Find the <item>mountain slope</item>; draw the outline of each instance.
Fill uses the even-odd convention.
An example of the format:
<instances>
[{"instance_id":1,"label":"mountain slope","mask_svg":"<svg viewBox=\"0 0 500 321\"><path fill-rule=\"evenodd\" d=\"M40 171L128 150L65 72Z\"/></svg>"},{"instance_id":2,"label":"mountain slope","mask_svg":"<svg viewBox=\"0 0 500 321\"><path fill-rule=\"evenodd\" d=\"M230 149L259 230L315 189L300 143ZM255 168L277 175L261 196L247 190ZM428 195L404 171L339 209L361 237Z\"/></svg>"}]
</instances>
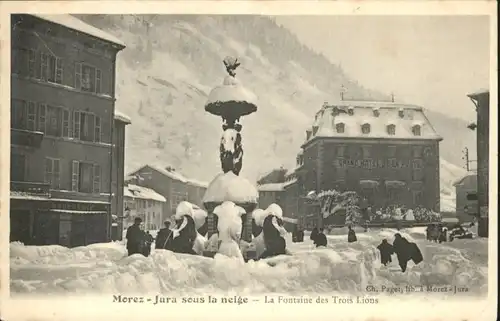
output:
<instances>
[{"instance_id":1,"label":"mountain slope","mask_svg":"<svg viewBox=\"0 0 500 321\"><path fill-rule=\"evenodd\" d=\"M385 95L368 90L344 74L341 68L303 45L286 29L275 24L272 18L259 16L239 16L123 15L78 15L81 19L113 34L128 45L118 56L117 69L117 108L132 117L133 124L128 127L126 163L127 171L146 163L153 163L163 167L170 165L189 176L208 181L219 171L218 144L222 132L220 119L205 112L203 107L211 88L221 83L225 73L221 60L227 55L236 55L243 65L237 70L237 78L259 97L259 111L243 119L243 141L245 154L242 174L253 180L267 172L282 165L288 168L293 167L296 154L314 114L324 101L338 99L341 86L345 87L351 97L359 99L385 99ZM428 111L428 116L436 129L445 139L441 144L441 155L450 163L460 164L462 144L474 144L474 133L466 129L466 122Z\"/></svg>"}]
</instances>

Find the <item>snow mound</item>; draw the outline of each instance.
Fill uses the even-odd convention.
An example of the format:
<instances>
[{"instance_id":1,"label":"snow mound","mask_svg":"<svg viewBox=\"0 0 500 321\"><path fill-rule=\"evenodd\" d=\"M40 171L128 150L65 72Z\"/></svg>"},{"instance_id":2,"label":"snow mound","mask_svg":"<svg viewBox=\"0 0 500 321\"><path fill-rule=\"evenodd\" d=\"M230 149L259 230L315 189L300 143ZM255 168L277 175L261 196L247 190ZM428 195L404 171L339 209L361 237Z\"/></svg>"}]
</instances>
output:
<instances>
[{"instance_id":1,"label":"snow mound","mask_svg":"<svg viewBox=\"0 0 500 321\"><path fill-rule=\"evenodd\" d=\"M69 292L90 293L154 294L175 292L175 295L211 293L220 294L235 291L243 294L288 293L292 294L317 293L345 293L364 294L367 285L380 286L424 286L428 285L461 286L467 285L470 294L487 294L487 270L483 262L475 261L469 254L467 248L472 245L470 252L483 252L487 243L480 244L475 240L458 244L443 245L415 240L411 235L416 232L410 230L399 232L410 241L418 241L425 261L416 266L410 263L407 273L400 273L396 257L388 267L381 266L379 253L376 247L384 237L392 243L395 230L385 229L365 233L358 233L358 243L346 243L346 235L329 236L328 248L315 248L307 237L304 243L292 243L289 234L287 240L292 256L285 255L259 261L251 261L245 264L230 258L218 256L214 259L175 253L164 250L153 250L151 256L146 258L140 255L126 256L124 245L120 243L99 244L71 249L51 246L33 247L11 242L11 290L15 293L65 293ZM452 248L456 245L463 245L464 249Z\"/></svg>"},{"instance_id":2,"label":"snow mound","mask_svg":"<svg viewBox=\"0 0 500 321\"><path fill-rule=\"evenodd\" d=\"M209 202L221 203L225 201L231 201L238 204L245 203L256 203L258 199L258 192L255 186L253 186L247 179L236 175L232 172L218 174L209 185L204 196L203 203L211 203Z\"/></svg>"}]
</instances>

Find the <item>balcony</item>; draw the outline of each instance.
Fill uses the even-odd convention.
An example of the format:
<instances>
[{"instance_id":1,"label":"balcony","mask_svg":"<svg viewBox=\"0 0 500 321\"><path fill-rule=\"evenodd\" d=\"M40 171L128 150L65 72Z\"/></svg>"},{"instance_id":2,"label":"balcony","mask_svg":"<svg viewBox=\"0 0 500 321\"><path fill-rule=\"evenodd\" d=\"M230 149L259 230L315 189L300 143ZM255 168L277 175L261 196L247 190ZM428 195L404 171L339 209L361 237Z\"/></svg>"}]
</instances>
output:
<instances>
[{"instance_id":1,"label":"balcony","mask_svg":"<svg viewBox=\"0 0 500 321\"><path fill-rule=\"evenodd\" d=\"M50 188L49 184L36 182L25 182L11 181L10 184L11 195L13 191L17 194L28 196L32 196L49 197L50 195Z\"/></svg>"},{"instance_id":2,"label":"balcony","mask_svg":"<svg viewBox=\"0 0 500 321\"><path fill-rule=\"evenodd\" d=\"M36 148L39 148L43 139L44 134L42 132L27 130L11 128L11 144Z\"/></svg>"}]
</instances>

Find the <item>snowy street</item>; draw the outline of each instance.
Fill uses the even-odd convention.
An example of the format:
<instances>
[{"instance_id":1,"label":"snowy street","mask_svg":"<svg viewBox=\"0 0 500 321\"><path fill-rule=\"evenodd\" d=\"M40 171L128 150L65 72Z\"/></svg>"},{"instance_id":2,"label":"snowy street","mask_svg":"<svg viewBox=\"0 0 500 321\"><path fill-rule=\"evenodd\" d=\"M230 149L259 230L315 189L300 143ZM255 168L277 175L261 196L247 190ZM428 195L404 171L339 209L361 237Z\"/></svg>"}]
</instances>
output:
<instances>
[{"instance_id":1,"label":"snowy street","mask_svg":"<svg viewBox=\"0 0 500 321\"><path fill-rule=\"evenodd\" d=\"M92 245L70 249L58 245L44 246L25 246L19 243L10 243L10 256L11 290L14 295L21 293L77 293L81 294L88 293L167 293L174 290L176 294L217 293L222 294L235 291L242 295L255 295L269 293L303 294L308 293L366 293L366 286L424 286L428 285L459 286L467 288L469 292L455 295L487 295L487 239L459 240L442 244L426 242L423 228L413 228L400 231L403 236L419 245L425 260L416 267L410 263L407 273L401 273L394 254L391 265L385 267L380 265L380 255L376 247L384 237L392 243L395 230L385 229L366 232L357 231L358 243L348 244L346 235L328 235L328 249L315 249L307 234L303 243L292 243L290 234L287 240L288 249L294 254L244 264L225 258L212 259L198 256L178 254L165 250L154 251L148 259L138 254L127 258L124 244L119 242ZM447 293L435 293L442 296Z\"/></svg>"}]
</instances>

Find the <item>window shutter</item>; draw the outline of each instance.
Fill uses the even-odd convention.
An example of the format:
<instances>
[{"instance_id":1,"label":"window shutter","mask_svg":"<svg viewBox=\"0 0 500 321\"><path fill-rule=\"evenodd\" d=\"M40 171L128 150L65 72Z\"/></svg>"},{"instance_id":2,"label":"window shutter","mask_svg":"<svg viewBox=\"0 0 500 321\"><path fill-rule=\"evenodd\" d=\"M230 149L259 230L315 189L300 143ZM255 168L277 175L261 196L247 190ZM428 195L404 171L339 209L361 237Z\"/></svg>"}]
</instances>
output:
<instances>
[{"instance_id":1,"label":"window shutter","mask_svg":"<svg viewBox=\"0 0 500 321\"><path fill-rule=\"evenodd\" d=\"M40 55L41 62L40 75L40 79L45 80L47 80L48 62L46 53L41 52Z\"/></svg>"},{"instance_id":2,"label":"window shutter","mask_svg":"<svg viewBox=\"0 0 500 321\"><path fill-rule=\"evenodd\" d=\"M56 58L55 82L59 84L62 84L63 80L63 62L61 58Z\"/></svg>"},{"instance_id":3,"label":"window shutter","mask_svg":"<svg viewBox=\"0 0 500 321\"><path fill-rule=\"evenodd\" d=\"M75 63L75 88L77 89L81 89L82 73L82 64L80 63Z\"/></svg>"},{"instance_id":4,"label":"window shutter","mask_svg":"<svg viewBox=\"0 0 500 321\"><path fill-rule=\"evenodd\" d=\"M69 111L65 109L63 109L63 129L62 131L63 137L68 138L70 137L69 128Z\"/></svg>"},{"instance_id":5,"label":"window shutter","mask_svg":"<svg viewBox=\"0 0 500 321\"><path fill-rule=\"evenodd\" d=\"M33 102L28 102L27 119L27 129L33 131L37 130L36 129L36 104Z\"/></svg>"},{"instance_id":6,"label":"window shutter","mask_svg":"<svg viewBox=\"0 0 500 321\"><path fill-rule=\"evenodd\" d=\"M97 116L95 116L94 121L95 119L94 134L94 141L99 143L100 141L101 143L101 118Z\"/></svg>"},{"instance_id":7,"label":"window shutter","mask_svg":"<svg viewBox=\"0 0 500 321\"><path fill-rule=\"evenodd\" d=\"M46 132L46 111L47 107L46 104L42 104L41 102L38 107L38 125L37 130L44 133Z\"/></svg>"},{"instance_id":8,"label":"window shutter","mask_svg":"<svg viewBox=\"0 0 500 321\"><path fill-rule=\"evenodd\" d=\"M78 192L79 186L79 162L77 161L72 161L72 176L71 174L72 179L71 190L77 192Z\"/></svg>"},{"instance_id":9,"label":"window shutter","mask_svg":"<svg viewBox=\"0 0 500 321\"><path fill-rule=\"evenodd\" d=\"M52 163L53 166L52 171L53 175L52 186L53 188L58 189L60 188L60 160L58 159L54 159Z\"/></svg>"},{"instance_id":10,"label":"window shutter","mask_svg":"<svg viewBox=\"0 0 500 321\"><path fill-rule=\"evenodd\" d=\"M73 138L78 139L80 139L80 117L80 112L76 111L73 114Z\"/></svg>"},{"instance_id":11,"label":"window shutter","mask_svg":"<svg viewBox=\"0 0 500 321\"><path fill-rule=\"evenodd\" d=\"M45 169L44 182L47 183L51 184L52 172L52 159L48 158L45 158Z\"/></svg>"},{"instance_id":12,"label":"window shutter","mask_svg":"<svg viewBox=\"0 0 500 321\"><path fill-rule=\"evenodd\" d=\"M93 168L93 192L96 193L100 193L101 182L100 177L100 166L98 165L94 165Z\"/></svg>"},{"instance_id":13,"label":"window shutter","mask_svg":"<svg viewBox=\"0 0 500 321\"><path fill-rule=\"evenodd\" d=\"M28 52L28 73L29 77L36 78L36 53L34 50L30 49Z\"/></svg>"},{"instance_id":14,"label":"window shutter","mask_svg":"<svg viewBox=\"0 0 500 321\"><path fill-rule=\"evenodd\" d=\"M96 93L100 94L101 92L102 77L102 73L100 69L96 69L96 77L95 82L96 86L95 87Z\"/></svg>"}]
</instances>

